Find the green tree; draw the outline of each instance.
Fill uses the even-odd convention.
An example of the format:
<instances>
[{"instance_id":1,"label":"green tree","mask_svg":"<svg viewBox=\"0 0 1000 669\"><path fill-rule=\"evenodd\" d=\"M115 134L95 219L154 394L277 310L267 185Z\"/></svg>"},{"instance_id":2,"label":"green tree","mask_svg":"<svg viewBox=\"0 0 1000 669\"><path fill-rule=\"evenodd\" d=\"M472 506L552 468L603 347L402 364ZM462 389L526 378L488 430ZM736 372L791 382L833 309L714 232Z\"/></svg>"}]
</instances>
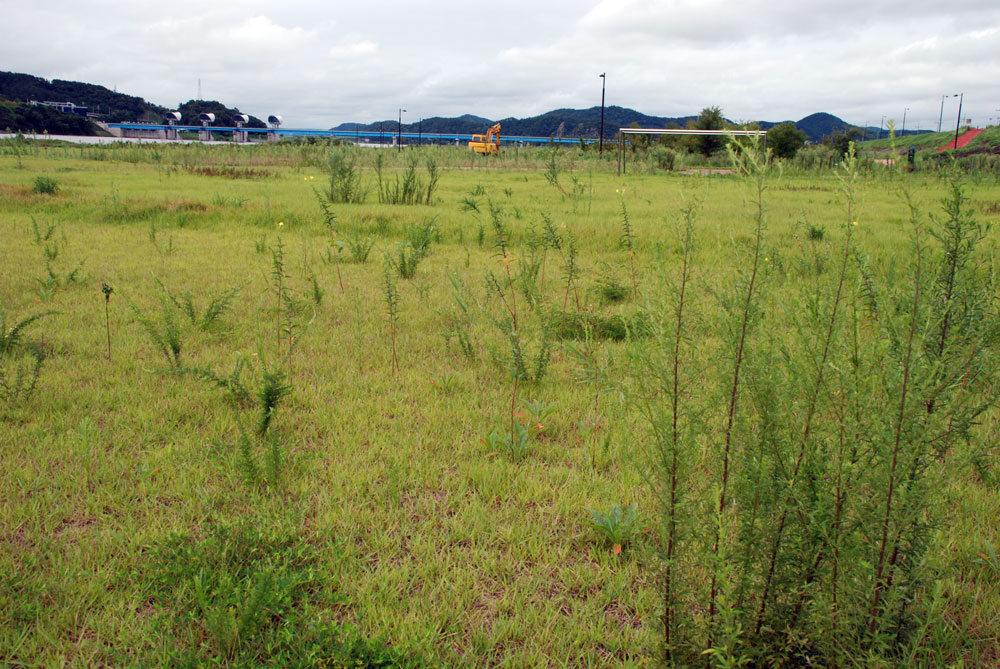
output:
<instances>
[{"instance_id":1,"label":"green tree","mask_svg":"<svg viewBox=\"0 0 1000 669\"><path fill-rule=\"evenodd\" d=\"M715 106L703 108L694 126L700 130L721 130L726 128L726 122L719 107ZM721 149L724 144L724 138L717 136L702 136L697 140L698 151L704 155L709 156Z\"/></svg>"},{"instance_id":2,"label":"green tree","mask_svg":"<svg viewBox=\"0 0 1000 669\"><path fill-rule=\"evenodd\" d=\"M856 140L863 135L860 130L856 128L851 128L843 132L837 133L825 139L825 143L827 143L837 152L838 156L843 156L848 152L850 143Z\"/></svg>"},{"instance_id":3,"label":"green tree","mask_svg":"<svg viewBox=\"0 0 1000 669\"><path fill-rule=\"evenodd\" d=\"M644 134L629 135L629 144L633 152L643 152L647 151L651 143L651 136ZM634 128L636 129L641 127L638 122L631 122L627 127L631 129Z\"/></svg>"},{"instance_id":4,"label":"green tree","mask_svg":"<svg viewBox=\"0 0 1000 669\"><path fill-rule=\"evenodd\" d=\"M657 144L681 152L690 153L695 150L694 137L687 135L660 135L657 140ZM668 122L665 129L680 129L683 127L676 122Z\"/></svg>"},{"instance_id":5,"label":"green tree","mask_svg":"<svg viewBox=\"0 0 1000 669\"><path fill-rule=\"evenodd\" d=\"M803 131L798 129L792 122L786 122L775 126L767 132L767 144L776 157L787 159L793 158L804 145L808 135Z\"/></svg>"}]
</instances>

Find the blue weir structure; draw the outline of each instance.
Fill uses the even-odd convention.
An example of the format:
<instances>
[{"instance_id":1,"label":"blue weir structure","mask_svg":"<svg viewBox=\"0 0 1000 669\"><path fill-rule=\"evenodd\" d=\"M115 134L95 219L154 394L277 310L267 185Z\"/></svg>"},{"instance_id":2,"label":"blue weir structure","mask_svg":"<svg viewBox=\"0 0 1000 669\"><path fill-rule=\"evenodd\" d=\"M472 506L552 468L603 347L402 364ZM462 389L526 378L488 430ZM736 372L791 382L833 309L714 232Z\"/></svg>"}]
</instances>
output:
<instances>
[{"instance_id":1,"label":"blue weir structure","mask_svg":"<svg viewBox=\"0 0 1000 669\"><path fill-rule=\"evenodd\" d=\"M110 123L106 125L112 133L125 137L139 137L153 139L177 139L177 131L232 133L234 138L239 138L241 132L246 140L253 141L254 139L276 141L281 137L332 137L370 143L395 145L397 135L396 130L377 131L367 130L339 130L232 127L218 127L202 125L170 125L135 123ZM462 143L472 140L473 134L425 133L401 132L401 143ZM544 144L578 144L582 139L574 138L517 136L501 136L501 143ZM596 143L598 138L582 138L585 143Z\"/></svg>"}]
</instances>

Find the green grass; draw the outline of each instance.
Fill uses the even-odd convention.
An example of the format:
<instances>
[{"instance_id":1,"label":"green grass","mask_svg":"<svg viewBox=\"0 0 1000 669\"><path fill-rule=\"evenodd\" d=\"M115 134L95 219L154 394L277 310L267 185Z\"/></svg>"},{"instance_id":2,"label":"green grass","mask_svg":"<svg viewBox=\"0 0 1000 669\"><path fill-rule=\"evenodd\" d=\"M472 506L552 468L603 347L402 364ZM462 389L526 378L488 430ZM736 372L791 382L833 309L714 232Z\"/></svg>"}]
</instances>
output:
<instances>
[{"instance_id":1,"label":"green grass","mask_svg":"<svg viewBox=\"0 0 1000 669\"><path fill-rule=\"evenodd\" d=\"M603 394L595 420L592 391L575 382L575 363L557 344L542 382L523 381L518 396L557 406L520 460L490 451L478 437L506 424L512 383L502 365L508 343L491 320L502 308L486 296L484 274L505 270L492 247L488 201L502 208L516 270L526 259L530 227L543 232L543 212L577 240L581 311L570 296L562 337L594 335L616 378L626 378L622 323L638 323L679 270L678 224L684 204L699 198L692 334L707 365L718 345L716 292L734 281L737 255L753 241L744 189L735 178L659 174L639 160L620 178L612 159L565 150L563 180L576 175L583 195L568 197L545 181L546 151L521 149L493 164L459 150L435 149L442 171L432 205L380 206L373 191L364 204L334 204L340 238L373 237L375 259L432 222L435 237L412 279L398 278L398 372L393 373L381 262L324 264L331 239L312 188L327 184L323 147L56 147L0 154L0 218L3 226L0 301L10 324L40 312L59 312L29 324L23 336L48 351L33 395L0 405L0 660L10 664L155 665L170 661L309 662L283 633L306 639L309 652L360 661L460 666L636 666L656 663L662 615L654 503L639 466L637 418L616 393ZM975 559L989 545L999 548L1000 484L995 461L985 464L987 480L960 453L936 497L942 517L929 556L942 575L943 614L952 632L933 643L967 666L987 665L999 656L1000 581ZM267 436L251 444L264 463L273 438L281 454L280 477L248 486L240 464L241 429L254 438L255 409L189 374L166 373L167 362L127 304L157 316L162 309L156 278L178 296L189 290L198 306L236 286L244 286L210 329L195 328L178 312L183 366L227 375L242 354L250 369L285 368L293 391L275 408ZM790 298L801 281L830 269L843 235L843 201L832 173L790 174L769 183L765 256L774 300ZM923 209L937 211L946 187L936 176L919 174L864 180L855 242L881 266L903 256L908 242L907 213L894 184L905 178ZM542 326L563 305L562 256L550 248L534 299L516 292L525 342L538 342ZM60 285L43 301L35 278L46 276L44 244L36 243L32 223L55 226L60 250L51 267L59 277L85 259L87 281ZM620 555L593 529L590 509L628 508L634 502L641 523ZM450 273L468 286L473 360L445 338L441 313L455 305ZM620 248L622 199L631 222L639 296L602 302L600 288L609 272L631 289L629 258ZM271 255L254 249L261 237L284 244L287 298L279 321L271 279ZM984 182L967 187L979 220L996 222L1000 188ZM233 178L192 173L200 165L254 169L272 176ZM975 430L978 439L995 445L1000 425L992 410ZM251 610L261 578L284 584L280 593ZM112 361L108 362L102 281L110 285ZM32 186L43 175L58 179L56 193L38 194ZM593 435L579 426L595 422L607 456L595 458ZM312 301L311 273L326 293L319 305ZM215 593L197 599L196 575ZM369 154L362 154L365 181L373 180ZM461 209L470 196L479 202L481 214ZM296 337L289 361L286 319ZM230 613L243 636L225 632ZM393 171L406 164L387 154Z\"/></svg>"}]
</instances>

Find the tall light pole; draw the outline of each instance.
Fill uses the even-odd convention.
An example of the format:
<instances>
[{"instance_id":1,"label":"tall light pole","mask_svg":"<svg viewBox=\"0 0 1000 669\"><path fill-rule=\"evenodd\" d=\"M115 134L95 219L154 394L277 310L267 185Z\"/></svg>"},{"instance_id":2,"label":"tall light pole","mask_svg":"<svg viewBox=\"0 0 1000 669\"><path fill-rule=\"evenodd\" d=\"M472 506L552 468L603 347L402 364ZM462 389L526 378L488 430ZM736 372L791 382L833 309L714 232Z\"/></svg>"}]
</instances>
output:
<instances>
[{"instance_id":1,"label":"tall light pole","mask_svg":"<svg viewBox=\"0 0 1000 669\"><path fill-rule=\"evenodd\" d=\"M960 126L962 105L964 100L964 92L960 94L960 101L957 119L956 126L955 139L955 143L954 148L957 152L958 144L959 130Z\"/></svg>"},{"instance_id":2,"label":"tall light pole","mask_svg":"<svg viewBox=\"0 0 1000 669\"><path fill-rule=\"evenodd\" d=\"M397 147L398 151L401 151L401 114L407 110L400 108L399 109L398 125L397 134Z\"/></svg>"},{"instance_id":3,"label":"tall light pole","mask_svg":"<svg viewBox=\"0 0 1000 669\"><path fill-rule=\"evenodd\" d=\"M942 95L941 110L939 116L939 120L937 132L941 132L942 128L943 112L943 108L945 99L949 97L957 97L959 94L950 95L944 94L946 95Z\"/></svg>"},{"instance_id":4,"label":"tall light pole","mask_svg":"<svg viewBox=\"0 0 1000 669\"><path fill-rule=\"evenodd\" d=\"M603 154L604 123L605 101L605 91L606 77L604 72L600 75L599 75L602 80L602 91L601 114L599 149L599 154Z\"/></svg>"},{"instance_id":5,"label":"tall light pole","mask_svg":"<svg viewBox=\"0 0 1000 669\"><path fill-rule=\"evenodd\" d=\"M884 114L880 122L880 124L878 137L879 141L881 139L882 129L884 125L885 119L885 118Z\"/></svg>"},{"instance_id":6,"label":"tall light pole","mask_svg":"<svg viewBox=\"0 0 1000 669\"><path fill-rule=\"evenodd\" d=\"M904 137L905 135L905 130L906 114L909 108L904 108L904 113L901 132L899 137Z\"/></svg>"}]
</instances>

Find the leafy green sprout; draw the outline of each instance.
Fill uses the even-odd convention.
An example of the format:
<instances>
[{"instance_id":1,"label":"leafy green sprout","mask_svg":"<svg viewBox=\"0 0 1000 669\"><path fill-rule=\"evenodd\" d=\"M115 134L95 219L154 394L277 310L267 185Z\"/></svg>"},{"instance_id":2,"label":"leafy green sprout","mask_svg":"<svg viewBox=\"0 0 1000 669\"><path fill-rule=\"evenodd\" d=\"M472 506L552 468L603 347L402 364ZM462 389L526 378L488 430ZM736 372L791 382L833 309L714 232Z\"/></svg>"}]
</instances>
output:
<instances>
[{"instance_id":1,"label":"leafy green sprout","mask_svg":"<svg viewBox=\"0 0 1000 669\"><path fill-rule=\"evenodd\" d=\"M634 536L639 530L639 526L643 519L642 515L638 511L636 502L624 508L613 503L607 513L598 510L587 508L592 518L585 524L595 530L606 542L611 544L613 553L620 554L624 547L630 543Z\"/></svg>"}]
</instances>

